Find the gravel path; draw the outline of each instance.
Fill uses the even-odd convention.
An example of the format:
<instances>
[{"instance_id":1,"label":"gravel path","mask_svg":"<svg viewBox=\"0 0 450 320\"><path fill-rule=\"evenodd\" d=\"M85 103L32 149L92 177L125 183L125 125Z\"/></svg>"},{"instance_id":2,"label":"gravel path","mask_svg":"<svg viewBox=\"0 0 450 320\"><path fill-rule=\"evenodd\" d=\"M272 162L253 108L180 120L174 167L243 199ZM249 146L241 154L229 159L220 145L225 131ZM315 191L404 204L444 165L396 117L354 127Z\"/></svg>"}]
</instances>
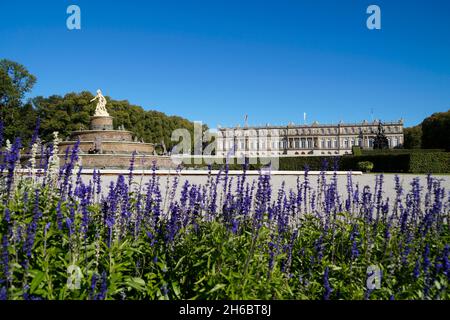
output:
<instances>
[{"instance_id":1,"label":"gravel path","mask_svg":"<svg viewBox=\"0 0 450 320\"><path fill-rule=\"evenodd\" d=\"M301 171L287 174L274 174L271 178L271 182L273 190L277 190L284 180L287 190L291 189L295 190L297 185L297 178L300 177L300 182L304 182L304 175ZM184 172L180 177L178 188L178 193L186 180L191 184L205 184L207 180L207 175L199 172ZM376 174L358 174L352 175L352 179L353 185L359 184L361 191L363 186L369 185L374 193ZM402 185L406 191L410 191L410 185L413 179L418 177L420 181L420 185L425 187L427 175L402 174L398 174ZM395 196L394 181L395 174L384 174L384 198L388 197L392 200ZM104 172L102 175L102 184L106 192L111 181L116 181L118 174L128 175L128 171L116 171ZM338 193L346 197L347 191L347 175L344 171L338 174ZM167 181L169 178L169 186L171 186L175 174L167 175L167 173L159 172L158 175L160 179L161 189L163 196L167 185ZM133 182L144 183L148 182L151 177L151 171L146 171L144 175L139 171L135 173ZM435 175L434 177L441 180L441 186L445 188L447 197L449 196L450 188L450 175ZM317 184L317 180L319 176L317 172L313 172L309 174L309 178L312 188L316 188ZM258 173L254 172L247 176L247 182L251 182L258 179ZM83 180L87 181L93 176L87 172L83 174ZM229 175L233 180L233 185L236 186L237 175L233 173ZM332 174L331 172L326 175L327 182L331 182Z\"/></svg>"}]
</instances>

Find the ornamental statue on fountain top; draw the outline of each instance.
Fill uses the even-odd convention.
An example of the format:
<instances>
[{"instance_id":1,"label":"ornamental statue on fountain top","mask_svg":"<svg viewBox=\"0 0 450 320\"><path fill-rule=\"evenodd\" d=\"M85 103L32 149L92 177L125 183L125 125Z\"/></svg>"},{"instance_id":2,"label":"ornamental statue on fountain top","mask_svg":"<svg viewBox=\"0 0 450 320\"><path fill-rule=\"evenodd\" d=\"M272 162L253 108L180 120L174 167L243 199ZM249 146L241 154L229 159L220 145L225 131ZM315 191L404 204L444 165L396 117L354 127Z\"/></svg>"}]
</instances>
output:
<instances>
[{"instance_id":1,"label":"ornamental statue on fountain top","mask_svg":"<svg viewBox=\"0 0 450 320\"><path fill-rule=\"evenodd\" d=\"M95 112L94 117L101 116L108 116L109 118L109 114L106 108L106 103L107 103L106 99L102 94L101 90L99 88L97 91L97 95L89 102L92 102L98 99Z\"/></svg>"},{"instance_id":2,"label":"ornamental statue on fountain top","mask_svg":"<svg viewBox=\"0 0 450 320\"><path fill-rule=\"evenodd\" d=\"M381 121L379 121L378 124L378 129L375 137L373 143L373 149L389 149L389 141L387 137L385 135L385 130Z\"/></svg>"}]
</instances>

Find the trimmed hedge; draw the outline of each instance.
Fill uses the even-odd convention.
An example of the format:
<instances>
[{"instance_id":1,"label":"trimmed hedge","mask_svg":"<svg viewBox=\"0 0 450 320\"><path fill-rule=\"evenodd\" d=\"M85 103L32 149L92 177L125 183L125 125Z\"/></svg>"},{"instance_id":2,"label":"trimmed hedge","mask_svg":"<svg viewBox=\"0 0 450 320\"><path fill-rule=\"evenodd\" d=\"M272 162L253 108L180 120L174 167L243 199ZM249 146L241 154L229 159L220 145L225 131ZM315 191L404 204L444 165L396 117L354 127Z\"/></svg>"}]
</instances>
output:
<instances>
[{"instance_id":1,"label":"trimmed hedge","mask_svg":"<svg viewBox=\"0 0 450 320\"><path fill-rule=\"evenodd\" d=\"M428 153L445 152L445 149L386 149L382 150L378 149L361 149L362 156L363 155L367 155L388 154L402 154L421 153Z\"/></svg>"},{"instance_id":2,"label":"trimmed hedge","mask_svg":"<svg viewBox=\"0 0 450 320\"><path fill-rule=\"evenodd\" d=\"M359 156L348 155L331 157L327 156L286 157L279 157L279 170L290 171L302 171L307 167L313 171L327 170L331 171L335 169L345 171L359 171L358 163L368 161L374 164L372 172L401 173L450 173L450 152L412 152L408 153L392 152L394 153L366 154ZM242 169L242 164L237 164L235 158L230 158L230 170L238 170ZM248 165L250 170L259 170L263 165L258 161L257 163ZM205 169L207 166L204 162L202 165L194 164L182 166L189 168L201 168ZM214 164L211 169L220 169L224 165L218 164Z\"/></svg>"},{"instance_id":3,"label":"trimmed hedge","mask_svg":"<svg viewBox=\"0 0 450 320\"><path fill-rule=\"evenodd\" d=\"M373 172L404 173L409 172L409 154L378 154L374 155L350 156L343 156L341 159L341 163L340 170L359 170L358 163L362 161L368 161L374 164Z\"/></svg>"},{"instance_id":4,"label":"trimmed hedge","mask_svg":"<svg viewBox=\"0 0 450 320\"><path fill-rule=\"evenodd\" d=\"M435 152L431 153L410 153L410 166L409 170L413 173L450 173L450 152Z\"/></svg>"},{"instance_id":5,"label":"trimmed hedge","mask_svg":"<svg viewBox=\"0 0 450 320\"><path fill-rule=\"evenodd\" d=\"M373 172L408 172L409 168L409 155L405 154L391 154L389 155L372 155L352 156L350 155L338 157L290 157L280 158L280 170L294 171L297 170L304 170L305 166L308 166L310 170L318 171L319 170L334 170L335 164L338 170L359 171L358 162L368 161L374 164Z\"/></svg>"}]
</instances>

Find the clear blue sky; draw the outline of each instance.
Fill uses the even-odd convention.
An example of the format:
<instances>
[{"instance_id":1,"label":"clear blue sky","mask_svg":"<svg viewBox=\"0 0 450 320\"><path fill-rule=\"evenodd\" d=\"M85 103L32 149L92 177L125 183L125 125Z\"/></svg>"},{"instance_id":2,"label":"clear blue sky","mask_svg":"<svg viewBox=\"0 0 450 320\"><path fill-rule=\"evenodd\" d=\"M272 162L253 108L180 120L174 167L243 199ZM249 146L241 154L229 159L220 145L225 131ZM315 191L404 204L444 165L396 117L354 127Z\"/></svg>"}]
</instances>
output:
<instances>
[{"instance_id":1,"label":"clear blue sky","mask_svg":"<svg viewBox=\"0 0 450 320\"><path fill-rule=\"evenodd\" d=\"M0 58L7 58L24 64L39 79L30 96L58 94L86 90L94 93L98 87L114 99L126 99L147 109L154 109L207 123L210 127L242 124L245 113L249 115L249 124L272 124L303 123L303 112L307 113L308 123L317 120L322 123L353 122L371 118L371 108L375 118L386 120L405 119L406 125L415 125L431 113L450 109L450 0L420 1L343 0L273 1L219 0L150 1L1 1L0 5ZM366 28L366 7L377 3L382 9L382 31L371 31ZM66 27L66 7L75 3L81 7L81 30L69 31Z\"/></svg>"}]
</instances>

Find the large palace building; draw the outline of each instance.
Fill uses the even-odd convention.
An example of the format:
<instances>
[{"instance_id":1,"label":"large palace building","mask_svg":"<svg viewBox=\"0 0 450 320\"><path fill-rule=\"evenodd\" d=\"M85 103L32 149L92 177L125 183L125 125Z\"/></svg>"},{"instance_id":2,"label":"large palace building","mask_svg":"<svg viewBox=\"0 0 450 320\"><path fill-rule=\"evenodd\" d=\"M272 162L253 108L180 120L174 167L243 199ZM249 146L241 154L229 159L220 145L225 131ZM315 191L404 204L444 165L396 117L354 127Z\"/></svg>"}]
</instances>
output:
<instances>
[{"instance_id":1,"label":"large palace building","mask_svg":"<svg viewBox=\"0 0 450 320\"><path fill-rule=\"evenodd\" d=\"M359 146L364 149L373 149L373 140L378 132L379 120L371 122L365 121L353 124L341 123L335 125L331 124L320 124L316 121L311 125L296 125L292 124L285 126L271 126L249 127L219 128L217 135L217 155L223 156L328 156L351 154L353 146ZM389 142L389 148L400 148L403 144L403 120L392 122L382 122L384 133Z\"/></svg>"}]
</instances>

